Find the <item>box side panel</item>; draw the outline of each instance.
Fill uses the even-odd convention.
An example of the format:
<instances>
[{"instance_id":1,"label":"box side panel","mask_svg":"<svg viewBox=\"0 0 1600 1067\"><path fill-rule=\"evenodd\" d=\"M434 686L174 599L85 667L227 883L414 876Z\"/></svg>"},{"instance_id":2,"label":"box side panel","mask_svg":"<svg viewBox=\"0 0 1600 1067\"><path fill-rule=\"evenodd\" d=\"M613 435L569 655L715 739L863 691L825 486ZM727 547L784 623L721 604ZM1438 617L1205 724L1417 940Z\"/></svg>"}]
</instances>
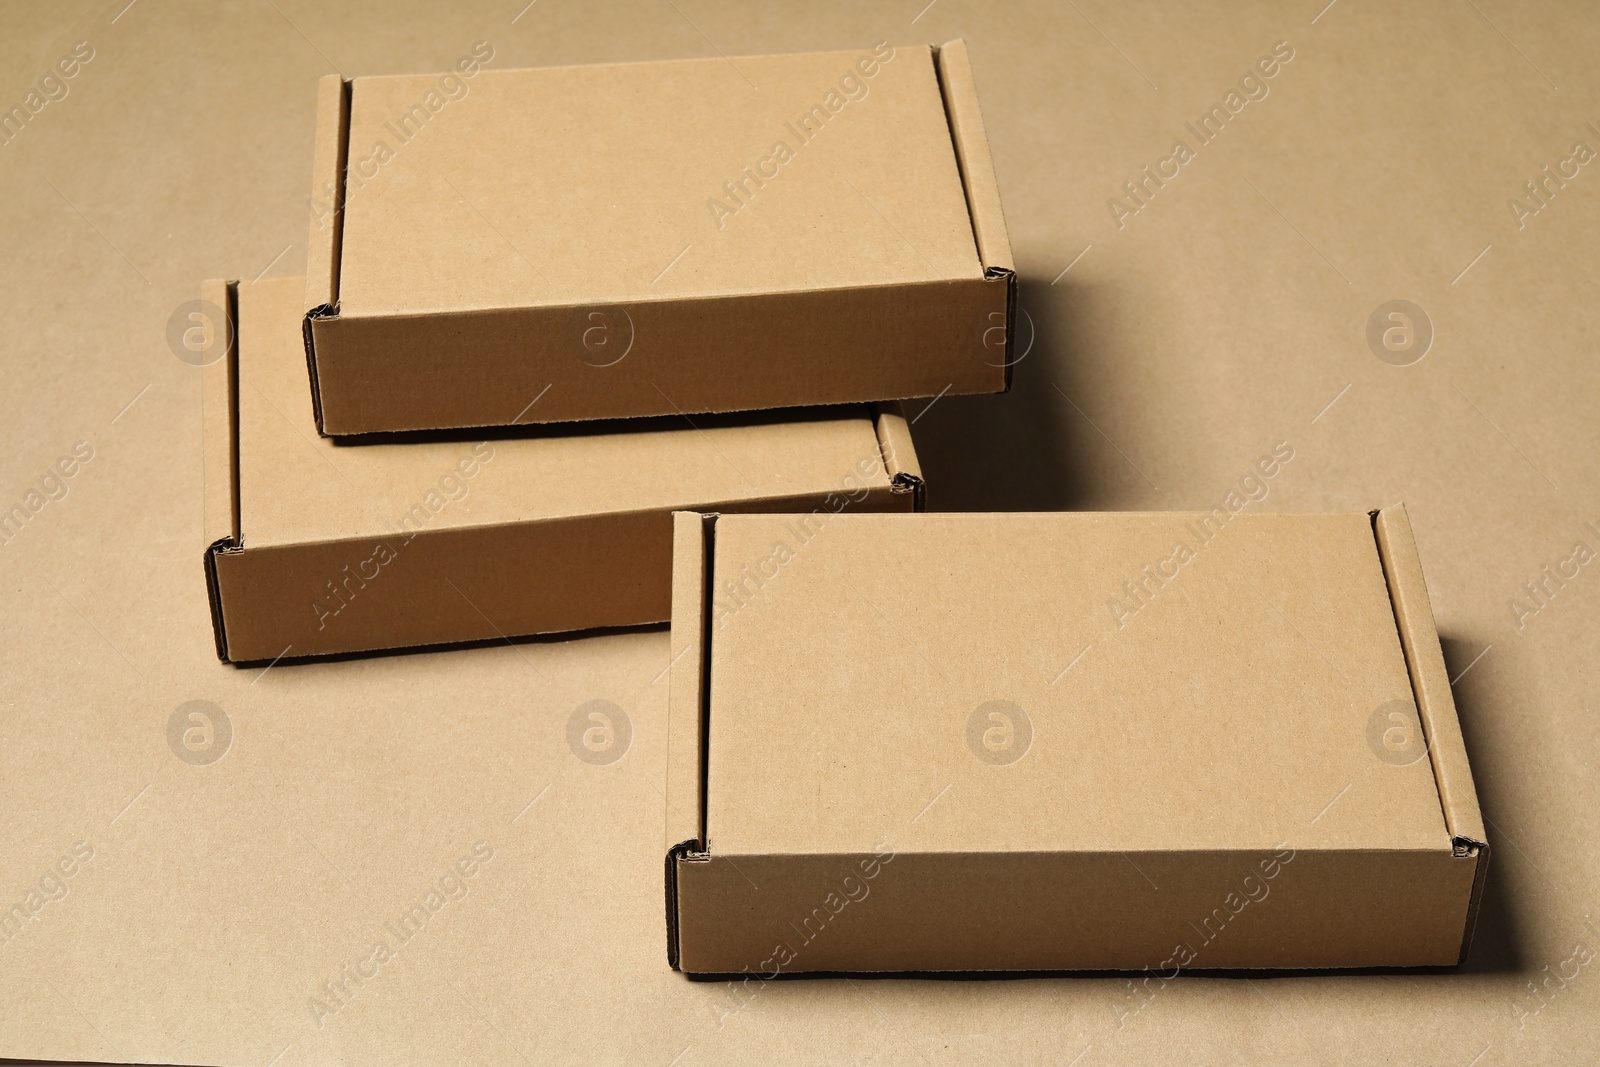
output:
<instances>
[{"instance_id":1,"label":"box side panel","mask_svg":"<svg viewBox=\"0 0 1600 1067\"><path fill-rule=\"evenodd\" d=\"M893 485L897 491L910 494L913 499L913 510L920 511L925 509L925 485L908 422L901 402L878 404L876 408L875 428L884 464Z\"/></svg>"},{"instance_id":2,"label":"box side panel","mask_svg":"<svg viewBox=\"0 0 1600 1067\"><path fill-rule=\"evenodd\" d=\"M710 557L708 546L715 518L695 512L678 512L673 515L673 536L671 628L668 697L668 750L666 800L666 847L668 851L687 842L703 842L701 782L703 688Z\"/></svg>"},{"instance_id":3,"label":"box side panel","mask_svg":"<svg viewBox=\"0 0 1600 1067\"><path fill-rule=\"evenodd\" d=\"M393 318L321 318L313 321L323 431L332 435L745 410L995 392L1006 388L1005 354L995 348L1008 309L1006 287L976 278L893 286L580 308L531 308Z\"/></svg>"},{"instance_id":4,"label":"box side panel","mask_svg":"<svg viewBox=\"0 0 1600 1067\"><path fill-rule=\"evenodd\" d=\"M663 622L669 614L670 520L668 514L644 512L419 534L407 541L405 534L243 550L218 556L216 563L232 661L241 662L481 640L600 627Z\"/></svg>"},{"instance_id":5,"label":"box side panel","mask_svg":"<svg viewBox=\"0 0 1600 1067\"><path fill-rule=\"evenodd\" d=\"M203 525L205 545L209 546L223 540L239 541L237 484L237 341L236 294L234 285L223 281L206 281L202 287L203 310L198 314L210 316L213 308L221 312L223 321L196 325L223 332L223 347L220 357L202 367L201 380L203 483Z\"/></svg>"},{"instance_id":6,"label":"box side panel","mask_svg":"<svg viewBox=\"0 0 1600 1067\"><path fill-rule=\"evenodd\" d=\"M1472 889L1473 869L1442 850L1248 853L1078 853L900 854L884 844L878 856L751 856L678 859L680 966L686 972L707 974L848 971L1144 970L1170 977L1189 970L1435 966L1455 964Z\"/></svg>"},{"instance_id":7,"label":"box side panel","mask_svg":"<svg viewBox=\"0 0 1600 1067\"><path fill-rule=\"evenodd\" d=\"M318 349L326 322L337 318L343 237L345 183L351 86L338 75L324 75L319 81L314 147L307 262L304 302L303 340L314 419L321 434L323 422Z\"/></svg>"},{"instance_id":8,"label":"box side panel","mask_svg":"<svg viewBox=\"0 0 1600 1067\"><path fill-rule=\"evenodd\" d=\"M668 759L666 792L665 893L668 964L676 970L679 960L677 863L680 857L703 850L704 834L703 760L705 749L705 702L710 632L708 628L712 551L716 515L677 511L673 516L673 578L668 700Z\"/></svg>"},{"instance_id":9,"label":"box side panel","mask_svg":"<svg viewBox=\"0 0 1600 1067\"><path fill-rule=\"evenodd\" d=\"M1447 825L1453 837L1481 845L1486 839L1469 763L1413 534L1403 504L1380 510L1373 524L1422 723L1427 731L1427 740Z\"/></svg>"},{"instance_id":10,"label":"box side panel","mask_svg":"<svg viewBox=\"0 0 1600 1067\"><path fill-rule=\"evenodd\" d=\"M1471 945L1489 861L1489 848L1446 667L1444 662L1412 528L1403 505L1395 505L1375 513L1373 525L1420 716L1428 741L1428 753L1434 772L1446 823L1452 836L1457 862L1474 869L1473 891L1458 956L1464 960Z\"/></svg>"},{"instance_id":11,"label":"box side panel","mask_svg":"<svg viewBox=\"0 0 1600 1067\"><path fill-rule=\"evenodd\" d=\"M305 312L337 304L343 213L343 192L349 105L349 87L339 75L324 75L318 82L316 120L315 124L305 300Z\"/></svg>"},{"instance_id":12,"label":"box side panel","mask_svg":"<svg viewBox=\"0 0 1600 1067\"><path fill-rule=\"evenodd\" d=\"M238 489L238 367L237 292L235 283L208 281L202 284L202 305L198 314L205 317L220 316L220 320L194 324L196 328L222 331L220 356L201 367L204 571L215 646L220 660L228 661L227 638L216 565L219 554L236 550L241 535Z\"/></svg>"},{"instance_id":13,"label":"box side panel","mask_svg":"<svg viewBox=\"0 0 1600 1067\"><path fill-rule=\"evenodd\" d=\"M989 145L980 109L967 47L964 40L958 39L940 46L937 53L939 78L980 258L987 269L1011 273L1014 266Z\"/></svg>"},{"instance_id":14,"label":"box side panel","mask_svg":"<svg viewBox=\"0 0 1600 1067\"><path fill-rule=\"evenodd\" d=\"M1000 305L990 312L983 340L990 361L1004 370L1006 390L1010 389L1015 356L1017 280L990 150L980 108L965 40L957 39L938 48L936 56L940 85L978 251L988 283L998 291L996 301Z\"/></svg>"}]
</instances>

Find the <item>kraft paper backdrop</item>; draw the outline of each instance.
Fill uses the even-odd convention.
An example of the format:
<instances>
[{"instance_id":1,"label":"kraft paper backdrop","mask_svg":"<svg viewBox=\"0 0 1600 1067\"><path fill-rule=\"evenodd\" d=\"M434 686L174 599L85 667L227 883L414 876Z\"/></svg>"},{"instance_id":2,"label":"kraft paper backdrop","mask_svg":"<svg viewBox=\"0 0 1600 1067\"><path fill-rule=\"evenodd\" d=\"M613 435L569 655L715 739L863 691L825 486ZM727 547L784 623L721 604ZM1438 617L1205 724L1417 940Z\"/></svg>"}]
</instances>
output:
<instances>
[{"instance_id":1,"label":"kraft paper backdrop","mask_svg":"<svg viewBox=\"0 0 1600 1067\"><path fill-rule=\"evenodd\" d=\"M384 5L119 2L0 13L0 107L30 114L0 152L5 309L0 506L29 514L0 546L0 903L30 916L0 942L0 1056L206 1064L440 1062L1049 1062L1586 1063L1600 1052L1595 853L1600 517L1596 360L1600 22L1586 5L1304 3L1130 9L1113 3L755 6L709 3ZM202 578L199 370L175 355L168 324L206 276L255 280L304 270L315 83L318 75L440 71L487 41L496 67L688 56L731 56L725 94L757 92L736 71L739 54L942 41L968 39L1033 338L1010 395L912 406L932 509L1189 509L1213 507L1283 441L1295 452L1254 507L1312 511L1406 503L1417 538L1494 853L1476 945L1459 973L1181 979L1136 990L1125 977L976 981L823 979L765 983L752 996L669 972L661 912L666 631L240 670L215 661ZM620 708L604 759L582 741L594 700Z\"/></svg>"}]
</instances>

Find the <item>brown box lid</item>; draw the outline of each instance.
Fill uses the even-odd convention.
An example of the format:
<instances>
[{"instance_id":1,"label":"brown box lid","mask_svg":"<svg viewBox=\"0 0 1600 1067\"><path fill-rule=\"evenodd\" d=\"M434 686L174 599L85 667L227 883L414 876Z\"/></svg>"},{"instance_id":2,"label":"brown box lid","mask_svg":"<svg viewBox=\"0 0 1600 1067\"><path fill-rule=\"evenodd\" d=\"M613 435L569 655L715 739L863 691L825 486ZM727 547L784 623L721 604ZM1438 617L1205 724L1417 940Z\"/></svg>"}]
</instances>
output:
<instances>
[{"instance_id":1,"label":"brown box lid","mask_svg":"<svg viewBox=\"0 0 1600 1067\"><path fill-rule=\"evenodd\" d=\"M492 69L493 49L485 45L449 74L324 78L319 93L306 311L306 343L320 430L330 435L753 409L1001 391L1007 387L1014 281L1011 256L965 46L952 44L820 53L510 70ZM517 399L549 388L545 402L525 412Z\"/></svg>"},{"instance_id":2,"label":"brown box lid","mask_svg":"<svg viewBox=\"0 0 1600 1067\"><path fill-rule=\"evenodd\" d=\"M1481 822L1406 515L1399 506L1374 514L1193 513L874 516L678 516L668 783L669 955L683 970L704 973L858 970L1305 968L1454 964L1464 953L1487 856Z\"/></svg>"},{"instance_id":3,"label":"brown box lid","mask_svg":"<svg viewBox=\"0 0 1600 1067\"><path fill-rule=\"evenodd\" d=\"M343 444L317 436L304 383L300 344L299 278L283 278L237 287L209 284L206 299L230 309L230 355L205 368L207 569L219 655L239 662L658 622L668 619L672 511L676 508L910 510L919 502L921 482L904 417L862 405L764 417L653 420L610 432L534 429L482 438Z\"/></svg>"}]
</instances>

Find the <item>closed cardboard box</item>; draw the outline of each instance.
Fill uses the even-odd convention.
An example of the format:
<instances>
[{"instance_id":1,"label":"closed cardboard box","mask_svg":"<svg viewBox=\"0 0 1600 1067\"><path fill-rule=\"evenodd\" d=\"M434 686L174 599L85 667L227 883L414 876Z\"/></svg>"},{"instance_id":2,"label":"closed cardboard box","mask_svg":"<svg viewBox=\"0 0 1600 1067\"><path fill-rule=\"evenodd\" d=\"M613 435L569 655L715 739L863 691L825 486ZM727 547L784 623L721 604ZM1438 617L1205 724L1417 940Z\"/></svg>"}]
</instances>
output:
<instances>
[{"instance_id":1,"label":"closed cardboard box","mask_svg":"<svg viewBox=\"0 0 1600 1067\"><path fill-rule=\"evenodd\" d=\"M207 578L219 655L236 663L666 621L670 602L671 511L685 507L769 510L912 510L919 500L920 478L904 417L863 405L770 417L650 420L617 432L536 428L490 436L441 436L398 442L340 444L317 435L307 392L300 336L299 277L236 286L208 285L207 300L228 310L229 354L205 368Z\"/></svg>"},{"instance_id":2,"label":"closed cardboard box","mask_svg":"<svg viewBox=\"0 0 1600 1067\"><path fill-rule=\"evenodd\" d=\"M769 977L803 971L1127 969L1169 978L1186 970L1454 965L1466 951L1487 860L1482 824L1410 527L1398 505L1370 515L1234 513L869 516L677 516L667 806L669 959L685 972Z\"/></svg>"},{"instance_id":3,"label":"closed cardboard box","mask_svg":"<svg viewBox=\"0 0 1600 1067\"><path fill-rule=\"evenodd\" d=\"M960 41L939 48L878 46L852 51L536 69L496 69L494 47L482 43L444 75L326 77L319 87L305 329L318 429L329 435L759 409L1003 391L1007 386L1015 286L1011 256L967 52ZM526 412L518 399L548 388L547 400Z\"/></svg>"}]
</instances>

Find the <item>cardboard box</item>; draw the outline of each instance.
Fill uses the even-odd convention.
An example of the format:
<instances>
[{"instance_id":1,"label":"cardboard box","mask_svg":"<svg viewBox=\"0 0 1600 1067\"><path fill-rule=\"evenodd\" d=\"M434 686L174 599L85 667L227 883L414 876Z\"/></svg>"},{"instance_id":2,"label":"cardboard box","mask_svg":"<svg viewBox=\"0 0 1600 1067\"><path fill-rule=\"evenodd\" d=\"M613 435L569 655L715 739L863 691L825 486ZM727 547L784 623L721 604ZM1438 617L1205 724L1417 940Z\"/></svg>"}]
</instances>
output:
<instances>
[{"instance_id":1,"label":"cardboard box","mask_svg":"<svg viewBox=\"0 0 1600 1067\"><path fill-rule=\"evenodd\" d=\"M948 45L519 70L493 70L494 48L481 42L448 74L323 79L318 98L305 330L318 428L327 435L742 410L1004 391L1007 386L1015 286L1009 245L965 45ZM518 399L548 390L547 398L530 410Z\"/></svg>"},{"instance_id":2,"label":"cardboard box","mask_svg":"<svg viewBox=\"0 0 1600 1067\"><path fill-rule=\"evenodd\" d=\"M669 617L671 510L693 505L765 510L803 508L912 511L922 485L904 417L859 406L773 420L732 419L610 432L535 431L534 435L342 445L316 435L306 392L299 346L299 279L280 279L241 288L211 284L206 299L232 310L230 357L206 367L206 569L219 656L240 662L659 622Z\"/></svg>"},{"instance_id":3,"label":"cardboard box","mask_svg":"<svg viewBox=\"0 0 1600 1067\"><path fill-rule=\"evenodd\" d=\"M686 972L759 976L808 971L1145 970L1164 976L1195 969L1453 965L1466 954L1487 859L1483 827L1409 523L1400 506L1369 514L1110 514L871 516L677 516L668 754L668 930L670 962Z\"/></svg>"}]
</instances>

